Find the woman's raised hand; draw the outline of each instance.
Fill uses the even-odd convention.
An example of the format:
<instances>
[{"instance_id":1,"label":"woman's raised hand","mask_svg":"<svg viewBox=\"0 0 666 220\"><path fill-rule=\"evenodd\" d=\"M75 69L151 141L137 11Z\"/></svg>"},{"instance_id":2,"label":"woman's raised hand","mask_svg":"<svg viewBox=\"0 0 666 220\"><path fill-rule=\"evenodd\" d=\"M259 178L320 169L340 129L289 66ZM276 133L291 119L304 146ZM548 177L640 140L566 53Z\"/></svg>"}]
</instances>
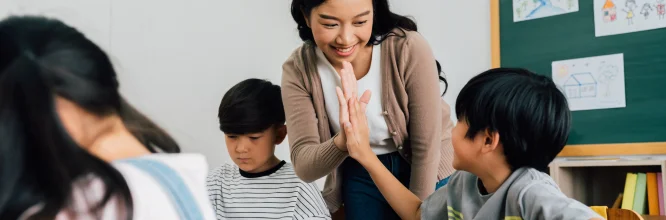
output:
<instances>
[{"instance_id":1,"label":"woman's raised hand","mask_svg":"<svg viewBox=\"0 0 666 220\"><path fill-rule=\"evenodd\" d=\"M368 90L364 92L360 99L357 96L358 92L357 81L352 65L348 62L343 62L343 67L339 74L340 74L342 88L338 87L336 89L340 108L340 127L344 130L339 133L338 138L335 142L336 146L342 150L349 150L351 156L354 157L359 151L360 142L368 142L367 146L369 150L368 138L369 134L365 112L366 107L371 97L371 92ZM349 149L350 140L355 149L353 151ZM349 135L353 135L352 139L348 139ZM351 155L353 152L355 155Z\"/></svg>"}]
</instances>

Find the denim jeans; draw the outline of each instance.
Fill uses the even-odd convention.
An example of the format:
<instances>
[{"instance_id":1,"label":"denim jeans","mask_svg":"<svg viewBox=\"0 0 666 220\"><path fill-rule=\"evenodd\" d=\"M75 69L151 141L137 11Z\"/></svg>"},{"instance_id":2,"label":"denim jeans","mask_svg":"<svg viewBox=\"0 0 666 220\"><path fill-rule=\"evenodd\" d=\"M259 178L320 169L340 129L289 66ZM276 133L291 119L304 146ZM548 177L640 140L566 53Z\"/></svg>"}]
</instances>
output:
<instances>
[{"instance_id":1,"label":"denim jeans","mask_svg":"<svg viewBox=\"0 0 666 220\"><path fill-rule=\"evenodd\" d=\"M378 219L384 220L401 219L393 210L377 188L366 169L355 160L351 158L347 158L341 166L343 170L342 181L342 197L344 205L345 217L349 220L361 219L365 220ZM411 166L396 152L387 154L378 155L379 159L383 164L404 186L409 187L410 176L411 172Z\"/></svg>"}]
</instances>

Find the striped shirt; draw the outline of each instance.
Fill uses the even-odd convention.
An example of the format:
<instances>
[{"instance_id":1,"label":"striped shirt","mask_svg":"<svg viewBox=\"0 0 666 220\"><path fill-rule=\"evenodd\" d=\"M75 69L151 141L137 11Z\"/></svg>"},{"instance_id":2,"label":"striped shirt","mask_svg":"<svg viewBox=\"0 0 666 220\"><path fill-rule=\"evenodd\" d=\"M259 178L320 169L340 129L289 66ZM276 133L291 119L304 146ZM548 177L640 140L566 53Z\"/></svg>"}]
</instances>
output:
<instances>
[{"instance_id":1,"label":"striped shirt","mask_svg":"<svg viewBox=\"0 0 666 220\"><path fill-rule=\"evenodd\" d=\"M207 183L209 197L217 214L217 219L331 219L330 215L322 196L317 187L314 183L305 183L297 177L291 164L282 161L279 165L268 171L254 174L243 172L235 164L225 164L215 169L209 173Z\"/></svg>"}]
</instances>

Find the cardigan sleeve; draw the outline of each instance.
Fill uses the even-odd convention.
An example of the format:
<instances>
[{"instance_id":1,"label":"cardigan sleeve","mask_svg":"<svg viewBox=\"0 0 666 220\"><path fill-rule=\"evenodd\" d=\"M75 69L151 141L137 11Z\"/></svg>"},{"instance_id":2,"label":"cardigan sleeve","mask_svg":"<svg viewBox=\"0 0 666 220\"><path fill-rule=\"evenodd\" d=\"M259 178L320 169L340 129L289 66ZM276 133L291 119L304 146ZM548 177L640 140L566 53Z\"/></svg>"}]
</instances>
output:
<instances>
[{"instance_id":1,"label":"cardigan sleeve","mask_svg":"<svg viewBox=\"0 0 666 220\"><path fill-rule=\"evenodd\" d=\"M427 198L435 189L440 158L440 153L442 141L442 116L440 90L435 58L431 49L424 38L417 32L409 33L401 51L402 69L405 76L405 88L408 98L409 123L407 125L412 152L410 190L422 199Z\"/></svg>"},{"instance_id":2,"label":"cardigan sleeve","mask_svg":"<svg viewBox=\"0 0 666 220\"><path fill-rule=\"evenodd\" d=\"M307 90L305 86L306 79L296 66L297 59L301 59L297 56L298 50L283 64L283 72L281 85L283 103L285 110L288 132L288 138L290 147L291 159L296 173L299 178L308 183L314 181L327 175L336 169L344 160L347 157L348 153L337 148L334 143L332 138L321 143L318 126L318 120L316 116L312 96Z\"/></svg>"},{"instance_id":3,"label":"cardigan sleeve","mask_svg":"<svg viewBox=\"0 0 666 220\"><path fill-rule=\"evenodd\" d=\"M441 144L440 160L438 170L438 174L437 179L438 181L446 178L453 174L455 170L452 165L454 155L452 143L452 130L454 126L451 117L451 108L445 100L441 99L442 125L441 135L442 139Z\"/></svg>"}]
</instances>

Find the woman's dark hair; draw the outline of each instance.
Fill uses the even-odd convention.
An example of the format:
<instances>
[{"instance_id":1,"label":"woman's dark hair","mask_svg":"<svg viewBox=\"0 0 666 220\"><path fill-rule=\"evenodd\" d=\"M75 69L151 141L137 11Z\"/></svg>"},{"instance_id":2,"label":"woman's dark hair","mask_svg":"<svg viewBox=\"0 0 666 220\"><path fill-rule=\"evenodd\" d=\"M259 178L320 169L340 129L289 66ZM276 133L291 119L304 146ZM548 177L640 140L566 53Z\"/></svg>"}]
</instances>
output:
<instances>
[{"instance_id":1,"label":"woman's dark hair","mask_svg":"<svg viewBox=\"0 0 666 220\"><path fill-rule=\"evenodd\" d=\"M112 196L122 203L120 213L132 218L132 200L128 186L121 174L109 164L94 156L78 145L66 131L55 110L55 96L61 97L73 102L87 111L101 117L117 113L126 122L133 122L128 127L141 142L167 146L164 151L179 152L176 143L160 130L146 135L140 128L132 130L132 126L141 127L146 124L148 129L156 129L155 125L125 102L118 92L118 83L114 69L107 55L96 45L75 29L57 20L31 16L14 16L0 21L0 219L16 219L29 208L40 205L41 209L29 218L52 220L57 213L71 204L71 196L74 185L77 181L90 177L98 178L105 187L103 198L90 208L91 214L98 214ZM153 139L158 136L166 139Z\"/></svg>"},{"instance_id":2,"label":"woman's dark hair","mask_svg":"<svg viewBox=\"0 0 666 220\"><path fill-rule=\"evenodd\" d=\"M390 11L388 0L372 0L374 10L374 14L371 41L368 42L368 45L379 45L389 36L402 36L398 33L393 31L397 28L408 31L417 31L417 26L415 22L408 17L396 14ZM311 29L307 24L306 17L309 17L313 9L326 1L327 0L292 0L291 9L291 15L296 23L300 38L304 41L309 41L314 42L314 37ZM439 78L445 85L444 94L448 89L448 81L439 73L442 73L441 67L438 61L436 61Z\"/></svg>"}]
</instances>

